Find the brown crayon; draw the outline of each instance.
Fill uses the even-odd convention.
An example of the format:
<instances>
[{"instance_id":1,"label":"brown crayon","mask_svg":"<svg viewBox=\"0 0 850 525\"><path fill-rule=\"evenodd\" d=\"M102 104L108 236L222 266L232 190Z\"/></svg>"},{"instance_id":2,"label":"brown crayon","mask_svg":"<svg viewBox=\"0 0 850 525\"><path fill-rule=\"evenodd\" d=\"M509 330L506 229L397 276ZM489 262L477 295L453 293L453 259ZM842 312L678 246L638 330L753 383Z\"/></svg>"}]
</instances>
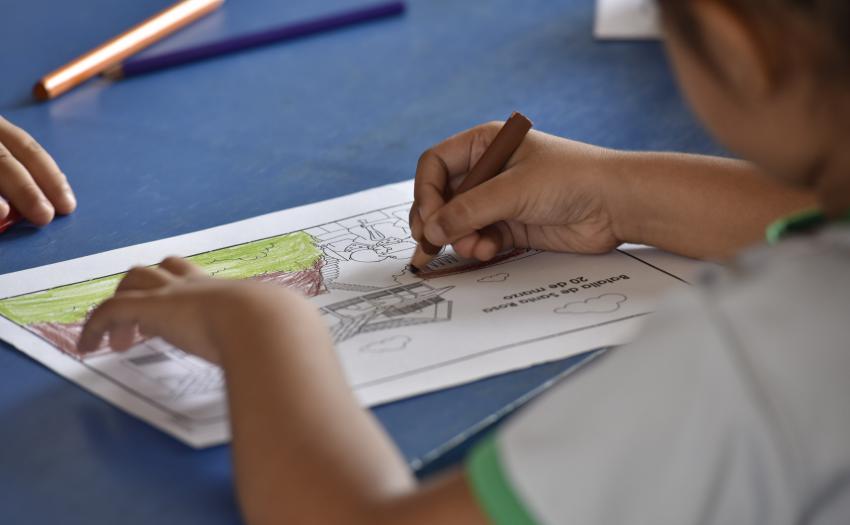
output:
<instances>
[{"instance_id":1,"label":"brown crayon","mask_svg":"<svg viewBox=\"0 0 850 525\"><path fill-rule=\"evenodd\" d=\"M510 158L518 148L533 125L530 119L515 111L499 131L496 136L453 194L458 195L491 179L500 173ZM411 272L415 274L420 272L443 247L434 245L423 238L419 242L411 261L410 266Z\"/></svg>"}]
</instances>

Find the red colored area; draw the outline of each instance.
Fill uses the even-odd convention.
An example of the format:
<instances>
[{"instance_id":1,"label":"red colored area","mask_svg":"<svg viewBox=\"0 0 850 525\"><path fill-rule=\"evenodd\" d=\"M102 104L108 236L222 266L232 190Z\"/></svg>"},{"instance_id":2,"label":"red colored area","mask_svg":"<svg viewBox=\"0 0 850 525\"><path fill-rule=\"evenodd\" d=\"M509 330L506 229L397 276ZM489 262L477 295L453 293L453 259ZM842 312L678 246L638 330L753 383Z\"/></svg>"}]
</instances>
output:
<instances>
[{"instance_id":1,"label":"red colored area","mask_svg":"<svg viewBox=\"0 0 850 525\"><path fill-rule=\"evenodd\" d=\"M323 263L323 259L319 258L310 269L294 272L278 272L259 275L250 279L263 282L269 282L296 290L308 297L312 297L323 293L325 289L322 278L321 271Z\"/></svg>"},{"instance_id":2,"label":"red colored area","mask_svg":"<svg viewBox=\"0 0 850 525\"><path fill-rule=\"evenodd\" d=\"M14 208L11 208L10 211L5 218L0 219L0 233L4 232L10 227L23 219L21 216Z\"/></svg>"},{"instance_id":3,"label":"red colored area","mask_svg":"<svg viewBox=\"0 0 850 525\"><path fill-rule=\"evenodd\" d=\"M82 330L83 326L83 322L71 323L58 323L48 322L29 325L28 328L43 338L62 351L70 355L79 356L76 350L77 341ZM102 349L107 346L105 341L101 346Z\"/></svg>"}]
</instances>

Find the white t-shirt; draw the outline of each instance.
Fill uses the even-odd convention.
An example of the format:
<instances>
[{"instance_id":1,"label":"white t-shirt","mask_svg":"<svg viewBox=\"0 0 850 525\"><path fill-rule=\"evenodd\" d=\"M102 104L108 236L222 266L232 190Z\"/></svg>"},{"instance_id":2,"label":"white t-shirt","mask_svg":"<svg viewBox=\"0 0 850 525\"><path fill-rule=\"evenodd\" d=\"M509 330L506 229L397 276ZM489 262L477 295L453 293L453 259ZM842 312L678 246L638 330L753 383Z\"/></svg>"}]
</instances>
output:
<instances>
[{"instance_id":1,"label":"white t-shirt","mask_svg":"<svg viewBox=\"0 0 850 525\"><path fill-rule=\"evenodd\" d=\"M638 342L612 351L532 405L472 452L467 471L477 498L494 523L633 524L850 524L850 227L833 227L814 235L747 252L734 266L708 274L698 286L667 299L648 322Z\"/></svg>"}]
</instances>

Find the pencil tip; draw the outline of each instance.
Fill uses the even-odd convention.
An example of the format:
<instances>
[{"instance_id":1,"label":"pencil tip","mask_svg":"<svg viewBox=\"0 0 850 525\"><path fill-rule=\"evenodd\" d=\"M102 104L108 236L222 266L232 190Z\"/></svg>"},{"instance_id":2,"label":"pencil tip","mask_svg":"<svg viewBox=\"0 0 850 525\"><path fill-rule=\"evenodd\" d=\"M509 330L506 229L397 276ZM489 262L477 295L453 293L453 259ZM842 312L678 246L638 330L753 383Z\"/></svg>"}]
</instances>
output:
<instances>
[{"instance_id":1,"label":"pencil tip","mask_svg":"<svg viewBox=\"0 0 850 525\"><path fill-rule=\"evenodd\" d=\"M415 275L419 274L421 270L415 266L411 264L412 265L409 265L410 272Z\"/></svg>"}]
</instances>

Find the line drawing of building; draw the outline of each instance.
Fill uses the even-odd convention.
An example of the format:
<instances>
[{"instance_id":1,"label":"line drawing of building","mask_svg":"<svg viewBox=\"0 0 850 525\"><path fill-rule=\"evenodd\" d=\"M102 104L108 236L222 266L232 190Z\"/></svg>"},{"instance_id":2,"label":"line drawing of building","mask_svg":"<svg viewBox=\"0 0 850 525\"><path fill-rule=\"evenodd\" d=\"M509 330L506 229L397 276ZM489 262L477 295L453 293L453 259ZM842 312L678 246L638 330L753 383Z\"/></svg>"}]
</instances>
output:
<instances>
[{"instance_id":1,"label":"line drawing of building","mask_svg":"<svg viewBox=\"0 0 850 525\"><path fill-rule=\"evenodd\" d=\"M330 332L335 344L352 338L361 333L374 332L407 326L449 321L452 314L452 301L446 299L442 296L455 286L436 288L424 282L417 282L409 284L391 287L327 305L321 308L321 313L329 319Z\"/></svg>"}]
</instances>

